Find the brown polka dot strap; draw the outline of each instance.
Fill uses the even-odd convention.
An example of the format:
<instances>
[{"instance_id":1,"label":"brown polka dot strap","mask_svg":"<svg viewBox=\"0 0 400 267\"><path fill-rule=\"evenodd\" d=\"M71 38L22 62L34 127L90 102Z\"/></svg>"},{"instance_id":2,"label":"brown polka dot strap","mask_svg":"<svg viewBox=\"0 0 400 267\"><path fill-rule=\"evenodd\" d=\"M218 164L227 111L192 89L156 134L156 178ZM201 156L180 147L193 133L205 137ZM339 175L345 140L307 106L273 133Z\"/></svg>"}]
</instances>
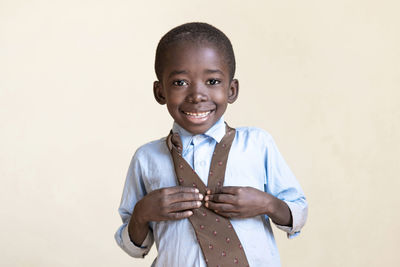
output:
<instances>
[{"instance_id":1,"label":"brown polka dot strap","mask_svg":"<svg viewBox=\"0 0 400 267\"><path fill-rule=\"evenodd\" d=\"M222 267L233 266L249 266L244 250L236 233L229 220L206 208L203 205L198 209L193 210L193 214L189 219L193 227L205 259L207 266L214 267L218 266ZM206 187L214 193L220 192L221 187L223 186L228 155L235 136L235 129L226 126L226 134L216 146L213 155L210 167L207 187L205 185L199 177L182 156L182 144L179 134L171 132L167 138L167 145L171 152L178 183L182 186L189 186L198 188L204 196L206 192Z\"/></svg>"}]
</instances>

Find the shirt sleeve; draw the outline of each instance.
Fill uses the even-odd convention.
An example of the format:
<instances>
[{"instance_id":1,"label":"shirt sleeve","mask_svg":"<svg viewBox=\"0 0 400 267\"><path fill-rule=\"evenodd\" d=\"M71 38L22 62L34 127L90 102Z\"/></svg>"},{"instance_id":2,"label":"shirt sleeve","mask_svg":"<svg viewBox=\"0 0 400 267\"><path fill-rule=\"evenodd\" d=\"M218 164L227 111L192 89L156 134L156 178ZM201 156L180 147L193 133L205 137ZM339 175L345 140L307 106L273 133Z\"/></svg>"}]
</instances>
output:
<instances>
[{"instance_id":1,"label":"shirt sleeve","mask_svg":"<svg viewBox=\"0 0 400 267\"><path fill-rule=\"evenodd\" d=\"M265 191L283 201L289 206L293 221L291 227L285 226L275 225L280 229L286 232L289 239L290 238L297 236L304 225L306 221L308 213L308 204L299 183L280 153L274 141L271 136L267 136L267 145L265 162L266 164L266 172Z\"/></svg>"},{"instance_id":2,"label":"shirt sleeve","mask_svg":"<svg viewBox=\"0 0 400 267\"><path fill-rule=\"evenodd\" d=\"M123 223L116 232L114 237L118 245L129 255L136 258L142 258L147 255L154 241L152 230L149 225L149 231L141 246L136 246L130 239L128 231L128 225L135 205L146 193L145 187L142 178L139 157L140 153L136 152L131 161L125 183L121 200L120 206L118 210Z\"/></svg>"}]
</instances>

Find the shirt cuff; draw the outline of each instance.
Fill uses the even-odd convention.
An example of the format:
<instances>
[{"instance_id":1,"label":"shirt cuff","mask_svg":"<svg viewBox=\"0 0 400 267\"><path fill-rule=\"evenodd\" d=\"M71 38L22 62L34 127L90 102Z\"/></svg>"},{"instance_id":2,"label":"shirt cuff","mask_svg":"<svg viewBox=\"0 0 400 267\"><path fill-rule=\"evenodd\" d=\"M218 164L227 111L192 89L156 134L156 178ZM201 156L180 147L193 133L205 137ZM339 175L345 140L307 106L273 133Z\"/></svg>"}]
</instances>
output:
<instances>
[{"instance_id":1,"label":"shirt cuff","mask_svg":"<svg viewBox=\"0 0 400 267\"><path fill-rule=\"evenodd\" d=\"M307 217L307 213L308 211L307 207L300 206L292 202L286 201L285 202L288 206L292 216L292 225L291 227L287 226L284 226L276 224L277 228L278 228L286 232L288 238L293 238L299 235L301 229L304 225Z\"/></svg>"},{"instance_id":2,"label":"shirt cuff","mask_svg":"<svg viewBox=\"0 0 400 267\"><path fill-rule=\"evenodd\" d=\"M153 235L150 229L149 230L147 235L141 246L137 246L131 241L128 230L128 224L123 230L121 235L123 247L126 252L131 256L137 258L144 258L148 253L149 252L154 240L153 239Z\"/></svg>"}]
</instances>

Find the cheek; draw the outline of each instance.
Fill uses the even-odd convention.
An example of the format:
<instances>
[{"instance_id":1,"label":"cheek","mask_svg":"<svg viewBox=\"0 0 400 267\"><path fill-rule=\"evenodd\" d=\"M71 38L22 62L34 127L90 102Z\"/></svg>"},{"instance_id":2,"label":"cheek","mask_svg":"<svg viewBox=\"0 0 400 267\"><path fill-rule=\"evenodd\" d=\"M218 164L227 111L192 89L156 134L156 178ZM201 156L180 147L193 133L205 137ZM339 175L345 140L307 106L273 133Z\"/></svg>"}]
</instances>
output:
<instances>
[{"instance_id":1,"label":"cheek","mask_svg":"<svg viewBox=\"0 0 400 267\"><path fill-rule=\"evenodd\" d=\"M213 93L213 99L216 103L221 104L227 104L228 95L226 91L224 90L219 90L214 92Z\"/></svg>"},{"instance_id":2,"label":"cheek","mask_svg":"<svg viewBox=\"0 0 400 267\"><path fill-rule=\"evenodd\" d=\"M185 96L181 93L177 91L172 91L174 92L170 92L167 96L167 104L172 105L177 105L184 101Z\"/></svg>"}]
</instances>

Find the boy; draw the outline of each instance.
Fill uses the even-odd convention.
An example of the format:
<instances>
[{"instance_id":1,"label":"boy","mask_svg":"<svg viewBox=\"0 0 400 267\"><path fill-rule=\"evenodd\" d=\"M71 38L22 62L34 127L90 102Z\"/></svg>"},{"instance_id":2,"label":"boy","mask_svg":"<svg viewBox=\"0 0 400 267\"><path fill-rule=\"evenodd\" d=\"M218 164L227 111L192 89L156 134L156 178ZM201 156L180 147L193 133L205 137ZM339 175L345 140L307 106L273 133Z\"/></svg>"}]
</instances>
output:
<instances>
[{"instance_id":1,"label":"boy","mask_svg":"<svg viewBox=\"0 0 400 267\"><path fill-rule=\"evenodd\" d=\"M148 143L137 150L130 165L119 210L123 224L114 235L120 247L133 257L145 257L155 240L159 254L152 266L280 266L280 260L270 224L270 219L290 237L297 235L304 224L307 216L307 202L297 181L280 154L270 135L261 129L245 127L234 130L224 123L223 115L228 105L234 103L238 96L239 82L234 78L235 59L231 43L223 33L211 25L203 23L187 23L171 30L160 40L156 53L155 68L158 80L153 87L155 99L161 105L165 104L174 121L169 137Z\"/></svg>"}]
</instances>

